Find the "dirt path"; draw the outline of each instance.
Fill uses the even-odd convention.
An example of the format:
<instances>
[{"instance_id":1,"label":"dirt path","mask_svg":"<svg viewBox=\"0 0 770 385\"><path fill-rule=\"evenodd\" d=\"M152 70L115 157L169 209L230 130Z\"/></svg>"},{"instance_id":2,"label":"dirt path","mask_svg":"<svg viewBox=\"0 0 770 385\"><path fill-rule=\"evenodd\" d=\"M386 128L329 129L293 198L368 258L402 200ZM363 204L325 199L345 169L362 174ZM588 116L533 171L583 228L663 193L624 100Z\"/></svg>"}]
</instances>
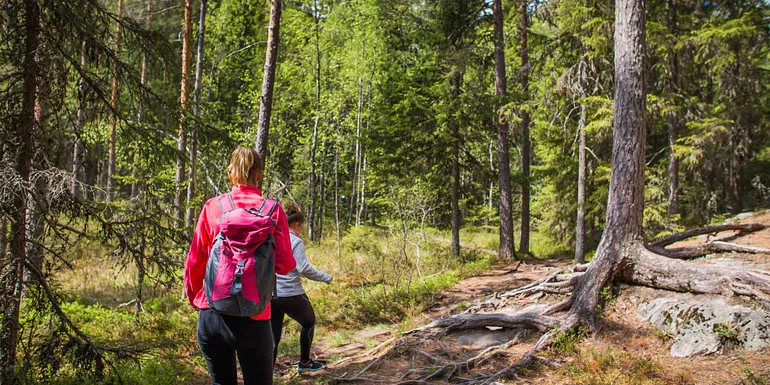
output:
<instances>
[{"instance_id":1,"label":"dirt path","mask_svg":"<svg viewBox=\"0 0 770 385\"><path fill-rule=\"evenodd\" d=\"M651 384L679 384L688 385L705 384L754 385L770 383L768 378L751 379L750 374L770 376L770 348L760 352L730 351L705 357L675 358L669 355L670 341L647 322L640 321L635 315L638 303L667 293L645 288L620 286L620 294L608 304L603 314L600 330L584 339L574 352L555 354L552 358L562 364L562 368L539 368L527 372L523 377L526 382L540 384L635 384L642 380L628 380L630 373L646 368L641 378L648 378ZM398 336L395 330L377 329L355 335L355 344L340 346L326 346L320 353L321 358L336 358L324 371L308 375L298 375L284 362L279 368L283 384L307 384L332 383L332 377L365 377L370 380L356 383L395 384L403 380L402 376L411 369L431 366L429 360L423 356L398 352L380 360L379 364L359 374L361 370L390 349ZM435 298L435 302L422 316L420 324L463 311L477 302L492 302L485 312L520 310L525 307L556 301L558 297L539 295L521 298L494 299L494 294L504 292L568 267L571 262L569 258L561 257L514 264L460 282ZM507 341L515 335L515 330L483 330L447 335L441 339L444 347L432 340L409 340L410 345L446 362L464 361L488 346ZM533 345L537 336L523 336L521 343L507 349L507 353L473 369L472 374L493 371L513 363ZM700 259L701 264L716 258L729 258L741 263L751 263L770 270L770 255L750 255L733 253ZM770 248L770 228L762 231L737 238L733 242L752 246ZM742 223L761 223L770 225L770 210L737 220ZM678 243L674 246L690 245L710 239L732 236L732 231ZM439 380L430 383L442 384L447 382Z\"/></svg>"}]
</instances>

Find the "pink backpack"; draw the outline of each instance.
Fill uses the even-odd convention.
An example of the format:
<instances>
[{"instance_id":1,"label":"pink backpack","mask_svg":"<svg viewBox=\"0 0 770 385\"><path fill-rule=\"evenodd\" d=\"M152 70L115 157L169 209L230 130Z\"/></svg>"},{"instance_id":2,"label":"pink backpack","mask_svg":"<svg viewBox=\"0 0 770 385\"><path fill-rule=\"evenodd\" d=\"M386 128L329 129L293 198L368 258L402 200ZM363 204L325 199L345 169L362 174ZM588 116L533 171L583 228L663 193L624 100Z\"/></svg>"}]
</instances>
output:
<instances>
[{"instance_id":1,"label":"pink backpack","mask_svg":"<svg viewBox=\"0 0 770 385\"><path fill-rule=\"evenodd\" d=\"M220 221L220 232L217 236L210 252L204 279L204 291L211 309L221 314L234 316L249 317L258 315L263 312L270 301L275 288L274 255L275 240L272 233L277 227L271 217L278 203L265 198L258 209L249 209L237 208L230 193L217 196L222 215Z\"/></svg>"}]
</instances>

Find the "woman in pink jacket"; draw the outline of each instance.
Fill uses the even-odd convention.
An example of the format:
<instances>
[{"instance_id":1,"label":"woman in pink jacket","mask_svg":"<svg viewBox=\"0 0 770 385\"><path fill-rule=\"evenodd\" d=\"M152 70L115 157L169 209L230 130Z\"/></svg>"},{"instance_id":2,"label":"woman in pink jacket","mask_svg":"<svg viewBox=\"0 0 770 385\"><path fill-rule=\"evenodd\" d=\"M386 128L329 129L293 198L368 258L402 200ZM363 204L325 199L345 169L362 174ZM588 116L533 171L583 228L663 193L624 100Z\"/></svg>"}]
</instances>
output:
<instances>
[{"instance_id":1,"label":"woman in pink jacket","mask_svg":"<svg viewBox=\"0 0 770 385\"><path fill-rule=\"evenodd\" d=\"M219 314L210 309L204 289L204 277L209 256L213 243L220 231L219 223L224 214L216 196L205 203L199 218L185 266L184 281L186 295L192 307L199 311L197 331L197 337L200 349L205 359L213 385L237 385L236 354L240 365L245 385L269 385L273 383L273 340L270 321L271 315L270 304L258 315L251 317L242 317ZM256 185L262 179L263 171L262 160L252 148L237 147L232 154L227 172L233 185L230 195L236 208L259 208L265 200ZM296 266L292 253L287 218L281 206L277 205L270 215L277 228L273 231L275 270L276 274L286 274Z\"/></svg>"}]
</instances>

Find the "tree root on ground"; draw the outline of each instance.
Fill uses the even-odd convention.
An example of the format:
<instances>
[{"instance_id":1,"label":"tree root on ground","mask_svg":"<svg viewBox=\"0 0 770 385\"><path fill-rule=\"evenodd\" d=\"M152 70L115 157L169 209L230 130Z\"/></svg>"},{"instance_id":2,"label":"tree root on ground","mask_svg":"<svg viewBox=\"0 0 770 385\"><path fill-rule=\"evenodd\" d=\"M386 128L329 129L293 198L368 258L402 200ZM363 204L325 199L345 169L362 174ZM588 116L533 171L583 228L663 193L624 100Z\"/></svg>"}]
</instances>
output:
<instances>
[{"instance_id":1,"label":"tree root on ground","mask_svg":"<svg viewBox=\"0 0 770 385\"><path fill-rule=\"evenodd\" d=\"M710 254L729 252L734 252L752 254L770 254L770 249L754 247L720 241L713 241L689 247L684 247L667 249L662 247L650 248L655 252L670 258L681 259L695 259Z\"/></svg>"},{"instance_id":2,"label":"tree root on ground","mask_svg":"<svg viewBox=\"0 0 770 385\"><path fill-rule=\"evenodd\" d=\"M727 242L741 236L766 229L769 227L761 224L725 224L723 225L711 226L693 229L661 238L652 242L647 245L648 248L656 253L670 258L683 259L692 259L701 257L710 254L728 252L734 252L754 254L770 254L770 249L753 247ZM709 234L716 234L724 231L737 231L737 234L728 238L712 241L708 241L704 243L692 246L667 249L667 246L694 236Z\"/></svg>"},{"instance_id":3,"label":"tree root on ground","mask_svg":"<svg viewBox=\"0 0 770 385\"><path fill-rule=\"evenodd\" d=\"M743 235L763 230L769 227L768 226L754 223L755 224L727 224L690 229L686 231L661 238L654 241L649 244L650 248L664 247L685 239L695 236L707 234L714 234L725 231L738 231L739 235Z\"/></svg>"},{"instance_id":4,"label":"tree root on ground","mask_svg":"<svg viewBox=\"0 0 770 385\"><path fill-rule=\"evenodd\" d=\"M727 267L718 265L698 264L658 253L670 240L681 236L677 235L654 246L646 246L639 240L630 239L605 248L603 256L566 274L560 271L500 295L495 295L493 299L529 295L539 292L548 293L569 294L568 298L539 311L523 311L513 314L489 313L462 314L438 319L425 326L411 330L388 351L351 377L334 379L340 382L383 382L361 377L368 370L379 366L383 360L396 355L412 354L412 368L403 374L397 384L426 384L438 379L444 379L465 385L489 385L504 377L517 379L521 369L533 364L555 367L559 364L538 355L552 344L555 333L567 333L582 325L595 329L595 314L601 289L617 280L658 289L672 291L749 297L770 309L770 272L742 267ZM500 327L519 330L532 330L543 334L536 344L518 361L496 372L478 374L472 378L460 377L519 343L521 333L506 343L489 348L468 359L455 362L447 362L416 347L419 342L434 338L446 355L452 355L440 339L449 331ZM424 368L414 368L414 359L419 356L428 363ZM689 233L697 235L707 230L697 229ZM760 228L751 224L746 231ZM734 225L730 225L719 229L735 229ZM552 314L568 311L559 317ZM414 341L406 342L410 337Z\"/></svg>"}]
</instances>

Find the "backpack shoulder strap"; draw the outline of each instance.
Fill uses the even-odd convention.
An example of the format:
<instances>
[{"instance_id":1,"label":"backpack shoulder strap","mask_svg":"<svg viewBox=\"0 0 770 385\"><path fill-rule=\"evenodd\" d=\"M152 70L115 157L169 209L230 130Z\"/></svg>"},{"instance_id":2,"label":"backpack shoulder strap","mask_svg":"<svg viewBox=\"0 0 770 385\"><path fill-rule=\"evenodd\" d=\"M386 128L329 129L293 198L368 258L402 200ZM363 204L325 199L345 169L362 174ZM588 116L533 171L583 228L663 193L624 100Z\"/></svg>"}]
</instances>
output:
<instances>
[{"instance_id":1,"label":"backpack shoulder strap","mask_svg":"<svg viewBox=\"0 0 770 385\"><path fill-rule=\"evenodd\" d=\"M277 201L272 200L265 198L259 208L258 211L264 215L268 217L270 217L273 213L277 205ZM265 207L269 207L269 210L265 211Z\"/></svg>"},{"instance_id":2,"label":"backpack shoulder strap","mask_svg":"<svg viewBox=\"0 0 770 385\"><path fill-rule=\"evenodd\" d=\"M237 208L231 194L227 192L227 194L218 195L217 199L220 209L222 213L222 218L227 213L236 209Z\"/></svg>"}]
</instances>

